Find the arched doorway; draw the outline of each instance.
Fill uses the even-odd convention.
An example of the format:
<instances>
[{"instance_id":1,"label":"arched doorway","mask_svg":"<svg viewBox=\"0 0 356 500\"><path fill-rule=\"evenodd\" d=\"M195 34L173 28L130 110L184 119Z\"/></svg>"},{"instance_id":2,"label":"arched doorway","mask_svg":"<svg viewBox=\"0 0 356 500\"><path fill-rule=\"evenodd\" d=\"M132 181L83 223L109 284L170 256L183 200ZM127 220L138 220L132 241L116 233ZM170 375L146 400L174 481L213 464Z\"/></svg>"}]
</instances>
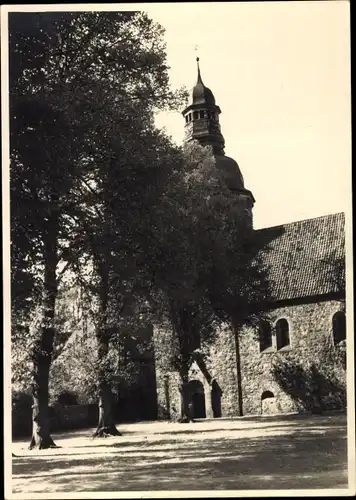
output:
<instances>
[{"instance_id":1,"label":"arched doorway","mask_svg":"<svg viewBox=\"0 0 356 500\"><path fill-rule=\"evenodd\" d=\"M190 395L191 395L192 414L193 418L206 418L205 396L203 384L197 380L193 380L189 382Z\"/></svg>"},{"instance_id":2,"label":"arched doorway","mask_svg":"<svg viewBox=\"0 0 356 500\"><path fill-rule=\"evenodd\" d=\"M215 418L220 418L221 416L221 399L222 391L215 379L212 381L211 388L211 397L213 416Z\"/></svg>"}]
</instances>

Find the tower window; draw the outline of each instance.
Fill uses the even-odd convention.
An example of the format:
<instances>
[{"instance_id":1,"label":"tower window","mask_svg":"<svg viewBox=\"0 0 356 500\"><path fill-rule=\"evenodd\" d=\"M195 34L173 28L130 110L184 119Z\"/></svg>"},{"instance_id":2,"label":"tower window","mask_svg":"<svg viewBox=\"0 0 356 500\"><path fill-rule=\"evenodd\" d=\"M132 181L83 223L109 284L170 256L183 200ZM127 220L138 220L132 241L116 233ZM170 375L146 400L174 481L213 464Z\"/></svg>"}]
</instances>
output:
<instances>
[{"instance_id":1,"label":"tower window","mask_svg":"<svg viewBox=\"0 0 356 500\"><path fill-rule=\"evenodd\" d=\"M259 325L259 336L260 352L262 352L269 348L272 348L272 332L270 324L266 321L262 320Z\"/></svg>"},{"instance_id":2,"label":"tower window","mask_svg":"<svg viewBox=\"0 0 356 500\"><path fill-rule=\"evenodd\" d=\"M192 117L191 112L188 116L189 122L191 121Z\"/></svg>"},{"instance_id":3,"label":"tower window","mask_svg":"<svg viewBox=\"0 0 356 500\"><path fill-rule=\"evenodd\" d=\"M198 112L196 111L194 111L193 116L194 120L197 119L198 119Z\"/></svg>"},{"instance_id":4,"label":"tower window","mask_svg":"<svg viewBox=\"0 0 356 500\"><path fill-rule=\"evenodd\" d=\"M290 345L289 326L288 322L286 319L282 318L277 321L276 326L276 340L277 350Z\"/></svg>"},{"instance_id":5,"label":"tower window","mask_svg":"<svg viewBox=\"0 0 356 500\"><path fill-rule=\"evenodd\" d=\"M332 319L333 335L334 340L334 344L336 345L345 340L346 340L346 317L344 311L340 311L335 313Z\"/></svg>"},{"instance_id":6,"label":"tower window","mask_svg":"<svg viewBox=\"0 0 356 500\"><path fill-rule=\"evenodd\" d=\"M203 110L201 110L200 113L200 117L201 119L204 118L204 114L205 114Z\"/></svg>"},{"instance_id":7,"label":"tower window","mask_svg":"<svg viewBox=\"0 0 356 500\"><path fill-rule=\"evenodd\" d=\"M210 119L211 117L211 116L210 112L207 112L207 118Z\"/></svg>"},{"instance_id":8,"label":"tower window","mask_svg":"<svg viewBox=\"0 0 356 500\"><path fill-rule=\"evenodd\" d=\"M186 115L185 120L187 124L188 122L188 115Z\"/></svg>"}]
</instances>

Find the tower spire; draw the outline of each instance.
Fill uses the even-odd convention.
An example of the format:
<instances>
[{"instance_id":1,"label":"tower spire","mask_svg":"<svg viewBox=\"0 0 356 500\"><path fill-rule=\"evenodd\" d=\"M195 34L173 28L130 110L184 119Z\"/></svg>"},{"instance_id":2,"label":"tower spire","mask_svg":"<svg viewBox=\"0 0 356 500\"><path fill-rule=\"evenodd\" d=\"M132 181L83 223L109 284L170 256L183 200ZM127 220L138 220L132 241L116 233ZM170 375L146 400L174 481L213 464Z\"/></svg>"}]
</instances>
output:
<instances>
[{"instance_id":1,"label":"tower spire","mask_svg":"<svg viewBox=\"0 0 356 500\"><path fill-rule=\"evenodd\" d=\"M214 153L220 154L224 154L224 139L221 133L218 116L221 112L220 108L216 104L214 96L211 90L205 86L202 80L199 62L200 58L196 56L197 72L197 81L192 92L192 99L191 103L183 112L186 124L186 140L198 139L201 144L213 146Z\"/></svg>"},{"instance_id":2,"label":"tower spire","mask_svg":"<svg viewBox=\"0 0 356 500\"><path fill-rule=\"evenodd\" d=\"M220 108L216 103L215 98L211 90L204 85L201 76L199 61L199 57L196 57L197 69L197 82L192 91L192 98L190 103L182 112L185 122L185 142L196 140L203 146L211 146L215 159L215 165L221 179L228 188L236 193L246 214L247 219L252 227L252 209L255 200L251 192L244 187L244 180L238 165L235 160L225 155L225 141L221 131L219 120L219 116L221 112Z\"/></svg>"}]
</instances>

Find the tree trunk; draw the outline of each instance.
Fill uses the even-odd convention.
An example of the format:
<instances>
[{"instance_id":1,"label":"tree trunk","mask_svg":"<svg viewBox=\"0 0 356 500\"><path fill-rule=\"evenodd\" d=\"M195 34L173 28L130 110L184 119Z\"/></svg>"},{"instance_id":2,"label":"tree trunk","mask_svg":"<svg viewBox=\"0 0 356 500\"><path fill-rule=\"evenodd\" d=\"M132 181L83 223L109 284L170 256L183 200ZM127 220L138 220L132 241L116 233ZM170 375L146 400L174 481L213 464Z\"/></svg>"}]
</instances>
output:
<instances>
[{"instance_id":1,"label":"tree trunk","mask_svg":"<svg viewBox=\"0 0 356 500\"><path fill-rule=\"evenodd\" d=\"M110 435L116 436L120 436L121 434L117 429L114 422L113 415L112 406L113 398L111 390L109 384L103 381L99 390L99 419L97 427L93 437L106 437Z\"/></svg>"},{"instance_id":2,"label":"tree trunk","mask_svg":"<svg viewBox=\"0 0 356 500\"><path fill-rule=\"evenodd\" d=\"M175 303L172 298L170 301L170 307L172 327L173 331L177 337L179 345L179 351L181 358L179 372L180 379L179 390L181 398L181 413L178 422L183 423L193 422L190 400L190 396L188 374L189 369L188 362L189 358L191 355L190 347L189 328L187 324L187 317L186 310Z\"/></svg>"},{"instance_id":3,"label":"tree trunk","mask_svg":"<svg viewBox=\"0 0 356 500\"><path fill-rule=\"evenodd\" d=\"M50 436L50 428L48 405L49 393L48 388L49 376L50 360L41 356L36 365L35 369L33 387L33 404L32 408L33 412L33 431L29 449L45 449L57 447Z\"/></svg>"},{"instance_id":4,"label":"tree trunk","mask_svg":"<svg viewBox=\"0 0 356 500\"><path fill-rule=\"evenodd\" d=\"M120 436L121 434L117 429L114 422L113 413L113 397L111 389L111 384L109 378L108 367L106 360L109 350L109 338L107 330L108 283L109 279L109 275L107 267L105 263L101 262L98 267L98 269L101 279L99 294L99 305L100 309L99 316L99 323L97 327L98 354L99 368L98 372L99 398L98 407L99 405L99 418L97 428L93 437Z\"/></svg>"},{"instance_id":5,"label":"tree trunk","mask_svg":"<svg viewBox=\"0 0 356 500\"><path fill-rule=\"evenodd\" d=\"M32 409L33 431L29 449L48 449L56 446L50 435L50 431L49 410L48 406L49 400L49 372L52 358L53 346L55 331L54 327L55 307L57 292L56 270L57 264L56 233L57 228L56 224L56 220L51 220L48 224L48 228L44 242L45 246L45 254L44 286L42 308L42 321L39 338L35 345L33 352L33 375L32 384L33 404Z\"/></svg>"},{"instance_id":6,"label":"tree trunk","mask_svg":"<svg viewBox=\"0 0 356 500\"><path fill-rule=\"evenodd\" d=\"M183 364L180 371L180 385L179 389L181 397L181 415L179 421L181 423L185 423L194 422L192 415L190 396L189 384L188 377L188 365Z\"/></svg>"}]
</instances>

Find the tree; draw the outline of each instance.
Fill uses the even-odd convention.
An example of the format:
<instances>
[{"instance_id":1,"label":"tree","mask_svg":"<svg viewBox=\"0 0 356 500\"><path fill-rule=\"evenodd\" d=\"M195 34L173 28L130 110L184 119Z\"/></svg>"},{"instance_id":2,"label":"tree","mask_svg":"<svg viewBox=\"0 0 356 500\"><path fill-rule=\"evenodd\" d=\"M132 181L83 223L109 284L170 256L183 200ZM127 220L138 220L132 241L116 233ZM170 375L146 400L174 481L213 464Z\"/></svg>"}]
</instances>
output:
<instances>
[{"instance_id":1,"label":"tree","mask_svg":"<svg viewBox=\"0 0 356 500\"><path fill-rule=\"evenodd\" d=\"M97 222L114 218L105 206L110 198L103 187L97 194L104 195L104 209L98 201L95 206L88 206L88 192L96 191L99 179L109 186L109 176L100 176L106 169L110 170L117 159L121 158L120 169L129 154L132 143L128 133L137 122L137 114L143 109L149 109L142 117L141 132L151 125L154 107L174 106L181 96L173 94L168 87L168 77L162 28L141 13L121 12L86 12L62 14L13 14L10 19L11 195L13 238L16 243L13 248L12 261L17 263L28 247L33 264L29 275L39 281L38 305L39 319L32 346L33 435L30 447L48 448L55 445L49 434L48 413L48 379L55 338L55 311L60 277L67 266L77 268L81 257L87 258L88 222L93 222L93 213L99 205L101 214ZM108 273L107 251L98 258L100 251L96 237L93 265L98 272L98 279L100 321L97 335L103 357L107 351L106 320ZM104 161L105 149L112 140L116 144L109 149L111 156ZM110 111L121 111L112 124ZM123 110L130 110L128 118L122 123ZM113 232L104 230L100 232L111 239ZM120 150L112 157L113 150L120 142ZM126 128L131 118L131 127Z\"/></svg>"},{"instance_id":2,"label":"tree","mask_svg":"<svg viewBox=\"0 0 356 500\"><path fill-rule=\"evenodd\" d=\"M118 435L112 419L111 369L109 361L110 343L121 336L120 329L128 317L132 317L139 311L150 288L149 269L146 255L148 250L146 243L149 237L152 211L158 202L160 190L164 189L171 164L170 150L175 151L168 138L154 129L147 103L140 113L134 112L128 107L114 108L115 114L110 121L114 129L118 119L124 132L118 141L111 133L104 136L105 148L97 148L93 162L99 166L94 188L90 192L85 203L92 208L90 220L86 224L88 251L93 261L96 279L91 285L92 290L97 299L96 335L98 347L99 410L99 421L95 436L102 436L110 434ZM128 135L123 146L122 141L123 134Z\"/></svg>"},{"instance_id":3,"label":"tree","mask_svg":"<svg viewBox=\"0 0 356 500\"><path fill-rule=\"evenodd\" d=\"M33 369L32 373L33 409L33 436L29 447L47 448L55 446L49 432L48 407L48 381L55 331L55 306L58 289L57 268L61 258L62 245L68 238L65 214L76 201L72 196L77 177L77 164L75 160L75 140L69 142L68 125L67 117L56 107L56 100L44 85L41 92L35 93L27 74L38 69L34 61L30 59L28 68L23 67L23 77L12 82L10 100L11 112L10 137L11 157L11 210L14 245L12 255L13 261L17 261L19 255L28 252L27 259L31 265L30 280L37 284L38 302L36 329L32 338L31 353ZM10 73L13 78L17 71L12 71L18 60L19 52L24 55L27 39L22 39L15 26L11 26L10 63Z\"/></svg>"},{"instance_id":4,"label":"tree","mask_svg":"<svg viewBox=\"0 0 356 500\"><path fill-rule=\"evenodd\" d=\"M235 326L244 322L254 322L258 311L256 304L268 294L266 273L258 256L259 247L244 216L243 207L236 196L223 183L215 166L215 160L210 147L203 148L197 143L186 144L177 165L175 177L164 194L157 218L160 223L153 227L155 241L150 246L158 250L152 261L156 266L153 271L155 289L162 307L162 317L167 317L174 333L176 353L171 360L171 367L179 373L181 398L181 422L193 421L189 409L188 371L191 363L201 357L200 342L207 344L213 340L218 326L226 320Z\"/></svg>"}]
</instances>

